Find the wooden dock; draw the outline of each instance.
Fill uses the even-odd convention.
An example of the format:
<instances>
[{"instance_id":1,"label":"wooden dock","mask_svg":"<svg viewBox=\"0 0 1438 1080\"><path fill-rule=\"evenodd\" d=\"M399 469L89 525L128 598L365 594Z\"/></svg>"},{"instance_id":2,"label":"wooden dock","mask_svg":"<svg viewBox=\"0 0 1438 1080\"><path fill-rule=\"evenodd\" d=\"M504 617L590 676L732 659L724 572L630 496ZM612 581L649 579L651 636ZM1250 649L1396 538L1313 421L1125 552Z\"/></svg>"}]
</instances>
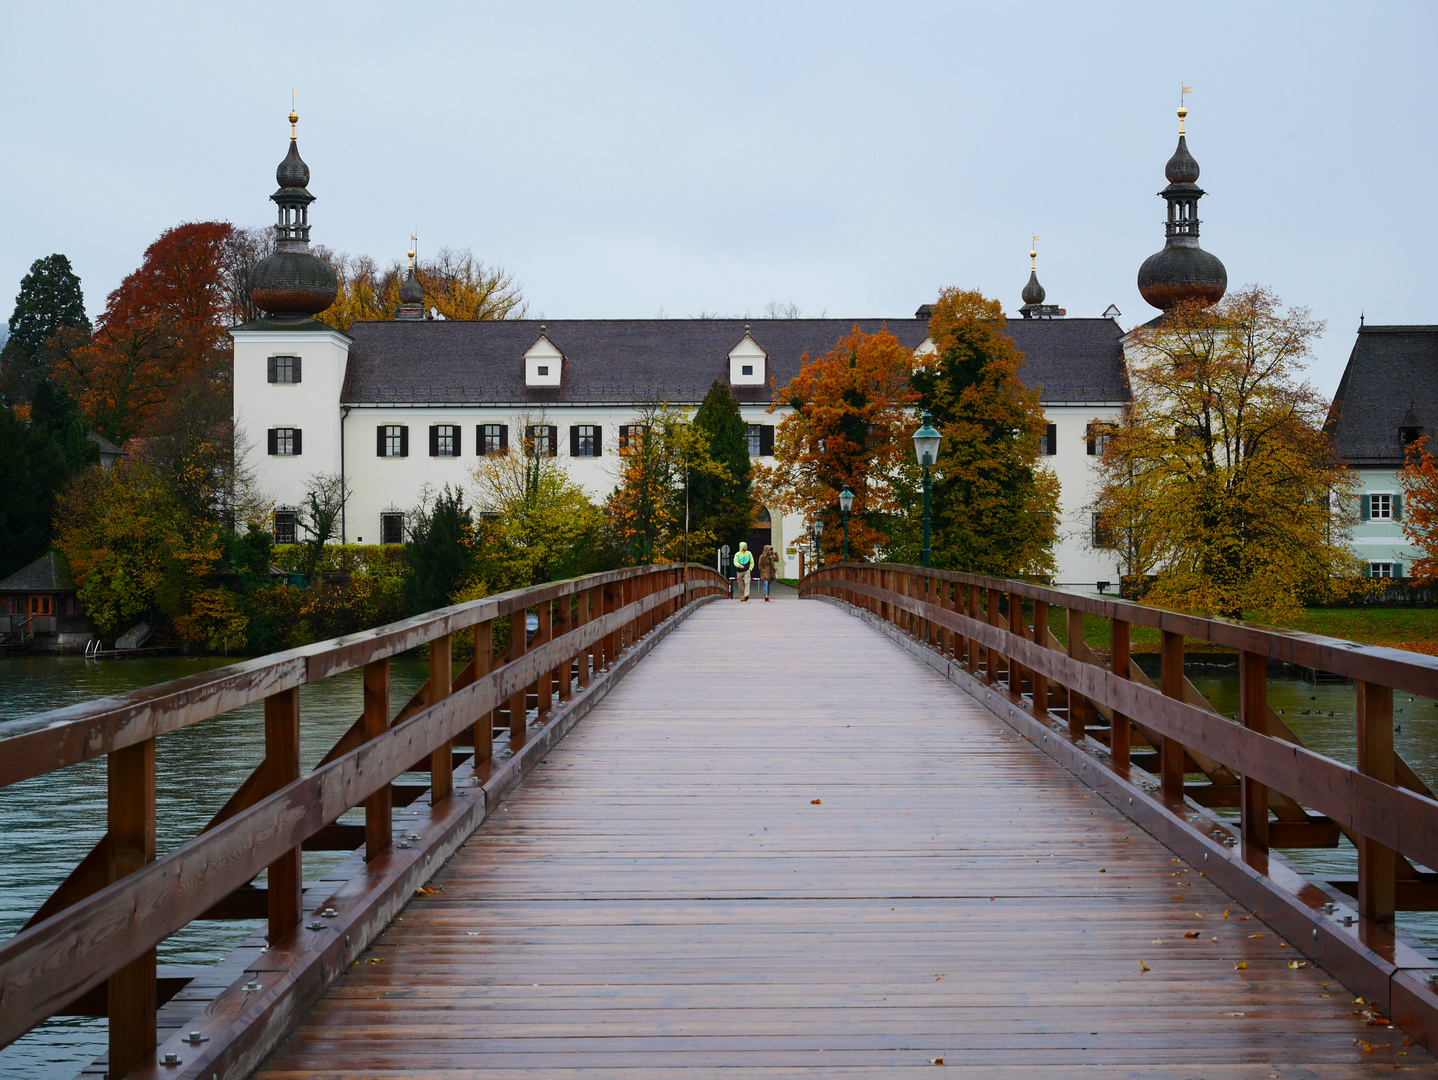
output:
<instances>
[{"instance_id":1,"label":"wooden dock","mask_svg":"<svg viewBox=\"0 0 1438 1080\"><path fill-rule=\"evenodd\" d=\"M482 1077L717 1075L886 1075L945 1067L984 1077L1355 1077L1403 1071L1438 1077L1433 1058L1374 1017L1340 982L939 674L855 616L822 602L715 603L694 613L664 640L547 756L334 986L255 1075L270 1078Z\"/></svg>"}]
</instances>

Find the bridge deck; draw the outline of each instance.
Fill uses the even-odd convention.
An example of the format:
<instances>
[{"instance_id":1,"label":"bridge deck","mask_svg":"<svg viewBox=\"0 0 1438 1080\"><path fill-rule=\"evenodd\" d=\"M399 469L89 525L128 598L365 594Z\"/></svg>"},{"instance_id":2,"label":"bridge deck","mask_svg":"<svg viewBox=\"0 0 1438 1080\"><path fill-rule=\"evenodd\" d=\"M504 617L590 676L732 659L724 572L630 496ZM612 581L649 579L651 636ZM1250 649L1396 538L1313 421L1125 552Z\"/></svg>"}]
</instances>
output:
<instances>
[{"instance_id":1,"label":"bridge deck","mask_svg":"<svg viewBox=\"0 0 1438 1080\"><path fill-rule=\"evenodd\" d=\"M711 604L678 628L563 742L433 881L442 891L415 900L260 1071L262 1077L629 1076L726 1067L771 1075L832 1070L863 1074L932 1067L933 1058L980 1076L1347 1077L1401 1069L1438 1077L1432 1058L1391 1030L1366 1026L1349 992L1317 967L1288 968L1300 954L958 690L855 618L821 602Z\"/></svg>"}]
</instances>

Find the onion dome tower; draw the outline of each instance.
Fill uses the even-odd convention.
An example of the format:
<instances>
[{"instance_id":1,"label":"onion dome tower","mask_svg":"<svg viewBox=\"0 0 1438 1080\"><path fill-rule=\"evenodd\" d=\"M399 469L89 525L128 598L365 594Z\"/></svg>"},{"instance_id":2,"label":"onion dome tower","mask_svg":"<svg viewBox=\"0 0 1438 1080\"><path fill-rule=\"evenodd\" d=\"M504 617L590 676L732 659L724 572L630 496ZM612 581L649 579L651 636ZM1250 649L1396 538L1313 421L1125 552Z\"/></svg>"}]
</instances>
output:
<instances>
[{"instance_id":1,"label":"onion dome tower","mask_svg":"<svg viewBox=\"0 0 1438 1080\"><path fill-rule=\"evenodd\" d=\"M416 252L413 246L407 251L409 263L407 273L399 292L400 305L395 314L395 319L401 321L420 321L425 319L424 296L423 289L415 275L415 260ZM417 237L411 236L412 245Z\"/></svg>"},{"instance_id":2,"label":"onion dome tower","mask_svg":"<svg viewBox=\"0 0 1438 1080\"><path fill-rule=\"evenodd\" d=\"M278 221L275 232L276 250L256 265L250 276L251 294L255 304L275 319L304 319L325 311L337 297L338 283L333 270L309 250L308 206L316 199L307 189L310 176L309 168L299 155L296 138L297 112L289 113L291 137L288 153L275 172L279 189L270 197L278 206Z\"/></svg>"},{"instance_id":3,"label":"onion dome tower","mask_svg":"<svg viewBox=\"0 0 1438 1080\"><path fill-rule=\"evenodd\" d=\"M1169 184L1159 193L1168 203L1164 248L1144 261L1136 277L1139 291L1147 303L1166 312L1184 301L1196 301L1207 306L1223 298L1227 285L1226 269L1218 258L1200 247L1197 202L1206 193L1196 185L1200 167L1187 148L1184 127L1187 109L1181 105L1177 112L1180 121L1178 146L1164 169Z\"/></svg>"},{"instance_id":4,"label":"onion dome tower","mask_svg":"<svg viewBox=\"0 0 1438 1080\"><path fill-rule=\"evenodd\" d=\"M1031 276L1020 294L1024 304L1020 311L1021 317L1028 318L1033 317L1035 310L1043 305L1046 293L1036 277L1036 247L1030 250L1031 266Z\"/></svg>"}]
</instances>

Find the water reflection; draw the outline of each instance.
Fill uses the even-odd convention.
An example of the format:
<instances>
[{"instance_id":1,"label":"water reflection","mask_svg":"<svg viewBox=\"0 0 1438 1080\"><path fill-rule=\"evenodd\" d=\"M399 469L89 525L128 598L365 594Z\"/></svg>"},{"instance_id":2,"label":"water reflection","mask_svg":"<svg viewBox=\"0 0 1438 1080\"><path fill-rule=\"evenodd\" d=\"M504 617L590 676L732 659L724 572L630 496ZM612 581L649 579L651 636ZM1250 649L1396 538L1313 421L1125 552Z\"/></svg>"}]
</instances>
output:
<instances>
[{"instance_id":1,"label":"water reflection","mask_svg":"<svg viewBox=\"0 0 1438 1080\"><path fill-rule=\"evenodd\" d=\"M15 933L105 832L106 765L102 758L0 790L0 940ZM257 703L166 736L157 741L157 846L163 854L196 835L264 757L263 705ZM0 657L0 720L16 719L38 712L147 686L227 664L220 659L152 658L95 662L78 657ZM105 1021L70 1017L51 1021L0 1052L0 1074L68 1079L105 1050ZM358 670L300 689L302 766L311 769L362 712L362 675ZM231 922L200 921L169 937L157 950L161 965L206 965L216 962L263 924L257 921ZM396 710L424 683L428 670L423 660L400 659L393 662L392 705ZM303 856L306 880L316 880L343 857L340 853L308 852Z\"/></svg>"}]
</instances>

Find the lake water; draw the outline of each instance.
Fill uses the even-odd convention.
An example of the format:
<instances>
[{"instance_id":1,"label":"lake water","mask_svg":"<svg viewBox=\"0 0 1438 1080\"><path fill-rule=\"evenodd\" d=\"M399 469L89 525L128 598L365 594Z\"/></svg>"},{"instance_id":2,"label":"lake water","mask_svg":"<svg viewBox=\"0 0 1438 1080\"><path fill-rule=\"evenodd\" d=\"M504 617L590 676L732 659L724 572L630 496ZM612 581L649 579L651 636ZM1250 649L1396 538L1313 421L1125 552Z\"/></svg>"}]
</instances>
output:
<instances>
[{"instance_id":1,"label":"lake water","mask_svg":"<svg viewBox=\"0 0 1438 1080\"><path fill-rule=\"evenodd\" d=\"M106 831L106 769L101 758L0 790L0 941L15 933ZM264 757L263 704L256 703L157 740L157 847L162 854L195 836ZM230 663L221 659L153 658L89 661L79 657L0 657L0 721L158 683ZM106 1050L106 1028L104 1019L60 1018L48 1022L0 1052L0 1076L68 1080ZM362 712L362 675L358 670L300 689L302 766L311 769ZM168 939L157 950L160 965L207 965L218 961L263 924L259 921L198 921ZM392 664L392 708L399 709L427 679L427 665L423 660L399 659ZM304 858L306 879L319 877L343 857L342 853L306 852Z\"/></svg>"},{"instance_id":2,"label":"lake water","mask_svg":"<svg viewBox=\"0 0 1438 1080\"><path fill-rule=\"evenodd\" d=\"M103 834L105 818L105 764L99 760L0 790L0 940L14 933ZM259 702L160 739L157 752L157 825L159 850L163 853L195 835L263 757L263 708ZM225 665L226 661L171 658L95 661L66 657L0 657L0 720L13 719ZM1272 676L1269 687L1270 701L1311 749L1347 763L1355 763L1356 722L1353 684L1309 684L1301 679ZM66 1080L105 1051L105 1021L72 1017L50 1021L0 1053L0 1075ZM361 712L362 686L359 670L301 689L302 764L311 769ZM1396 747L1425 781L1438 781L1438 709L1431 700L1395 696ZM258 922L197 922L161 944L160 964L204 965L216 962L262 925ZM1227 716L1238 712L1238 688L1235 670L1195 667L1188 673L1197 687ZM1356 874L1356 851L1345 839L1338 848L1285 852L1301 866L1331 873ZM428 670L423 660L399 659L393 665L392 705L397 708L423 684ZM1438 914L1400 914L1400 927L1438 945ZM305 853L306 878L315 878L341 859L340 853Z\"/></svg>"}]
</instances>

